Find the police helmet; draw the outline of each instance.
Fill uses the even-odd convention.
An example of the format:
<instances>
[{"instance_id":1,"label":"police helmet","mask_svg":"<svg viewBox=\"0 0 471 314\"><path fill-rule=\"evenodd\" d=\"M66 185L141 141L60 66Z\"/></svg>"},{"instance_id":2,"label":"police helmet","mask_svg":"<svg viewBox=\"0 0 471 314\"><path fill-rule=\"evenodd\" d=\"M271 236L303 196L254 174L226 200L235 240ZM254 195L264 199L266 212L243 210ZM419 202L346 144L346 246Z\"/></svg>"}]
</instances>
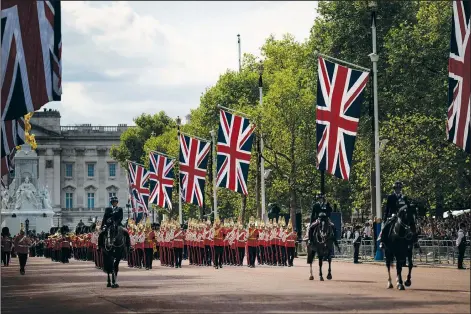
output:
<instances>
[{"instance_id":1,"label":"police helmet","mask_svg":"<svg viewBox=\"0 0 471 314\"><path fill-rule=\"evenodd\" d=\"M118 198L115 196L114 196L110 198L110 203L112 204L114 202L118 202Z\"/></svg>"},{"instance_id":2,"label":"police helmet","mask_svg":"<svg viewBox=\"0 0 471 314\"><path fill-rule=\"evenodd\" d=\"M393 188L395 189L398 188L403 188L403 183L400 181L396 181L394 184Z\"/></svg>"}]
</instances>

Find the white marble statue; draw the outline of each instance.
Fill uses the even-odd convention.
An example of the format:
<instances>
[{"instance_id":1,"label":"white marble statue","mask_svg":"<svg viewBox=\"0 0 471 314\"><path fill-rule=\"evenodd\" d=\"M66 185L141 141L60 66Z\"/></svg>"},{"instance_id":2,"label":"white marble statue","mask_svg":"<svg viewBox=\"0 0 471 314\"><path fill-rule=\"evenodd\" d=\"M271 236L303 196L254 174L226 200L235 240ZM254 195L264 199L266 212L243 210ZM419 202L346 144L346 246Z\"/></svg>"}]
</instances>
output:
<instances>
[{"instance_id":1,"label":"white marble statue","mask_svg":"<svg viewBox=\"0 0 471 314\"><path fill-rule=\"evenodd\" d=\"M50 196L48 189L48 188L47 184L45 188L43 191L43 208L46 209L52 209L51 201Z\"/></svg>"},{"instance_id":2,"label":"white marble statue","mask_svg":"<svg viewBox=\"0 0 471 314\"><path fill-rule=\"evenodd\" d=\"M35 187L30 181L29 177L26 177L23 183L19 187L16 192L15 196L16 198L15 209L19 210L20 209L38 209L38 201L37 192Z\"/></svg>"},{"instance_id":3,"label":"white marble statue","mask_svg":"<svg viewBox=\"0 0 471 314\"><path fill-rule=\"evenodd\" d=\"M9 205L10 197L8 190L2 188L1 195L2 206L1 209L8 209Z\"/></svg>"}]
</instances>

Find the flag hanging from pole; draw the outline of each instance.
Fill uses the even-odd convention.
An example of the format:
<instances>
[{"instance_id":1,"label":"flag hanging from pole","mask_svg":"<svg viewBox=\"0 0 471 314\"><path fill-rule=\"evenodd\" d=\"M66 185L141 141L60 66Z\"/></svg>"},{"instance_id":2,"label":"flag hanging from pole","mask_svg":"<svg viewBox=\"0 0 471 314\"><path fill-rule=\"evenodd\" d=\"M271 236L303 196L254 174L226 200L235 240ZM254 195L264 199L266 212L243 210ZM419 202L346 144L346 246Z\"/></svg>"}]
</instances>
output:
<instances>
[{"instance_id":1,"label":"flag hanging from pole","mask_svg":"<svg viewBox=\"0 0 471 314\"><path fill-rule=\"evenodd\" d=\"M61 52L62 48L61 33L61 6L60 1L35 1L13 0L1 0L1 20L2 24L1 51L2 84L1 89L1 103L2 121L14 120L39 109L48 102L61 100Z\"/></svg>"},{"instance_id":2,"label":"flag hanging from pole","mask_svg":"<svg viewBox=\"0 0 471 314\"><path fill-rule=\"evenodd\" d=\"M128 162L132 193L132 197L134 200L138 217L143 214L147 215L148 213L149 186L148 179L148 171L141 165L137 164L133 162ZM139 218L135 220L140 220Z\"/></svg>"},{"instance_id":3,"label":"flag hanging from pole","mask_svg":"<svg viewBox=\"0 0 471 314\"><path fill-rule=\"evenodd\" d=\"M174 168L175 160L156 152L150 152L149 156L150 160L149 183L150 192L149 203L153 203L162 208L168 209L172 210L172 193L174 181Z\"/></svg>"},{"instance_id":4,"label":"flag hanging from pole","mask_svg":"<svg viewBox=\"0 0 471 314\"><path fill-rule=\"evenodd\" d=\"M25 143L25 124L24 119L22 116L21 118L13 120L6 121L2 121L0 137L1 139L1 158L5 157L12 154L11 158L13 158L16 147L21 145Z\"/></svg>"},{"instance_id":5,"label":"flag hanging from pole","mask_svg":"<svg viewBox=\"0 0 471 314\"><path fill-rule=\"evenodd\" d=\"M243 117L235 115L224 110L220 110L220 121L217 142L217 186L225 188L248 196L247 182L254 134L253 133L255 126L251 124L249 120Z\"/></svg>"},{"instance_id":6,"label":"flag hanging from pole","mask_svg":"<svg viewBox=\"0 0 471 314\"><path fill-rule=\"evenodd\" d=\"M363 98L363 91L367 83L369 73L353 69L328 61L321 57L318 57L318 74L316 120L317 156L317 168L341 179L348 180L351 168L352 158L360 114L360 108Z\"/></svg>"},{"instance_id":7,"label":"flag hanging from pole","mask_svg":"<svg viewBox=\"0 0 471 314\"><path fill-rule=\"evenodd\" d=\"M471 25L471 1L454 0L453 4L452 27L449 60L449 80L448 100L449 106L447 114L447 126L446 128L448 141L452 142L468 153L471 153L471 43L470 39Z\"/></svg>"},{"instance_id":8,"label":"flag hanging from pole","mask_svg":"<svg viewBox=\"0 0 471 314\"><path fill-rule=\"evenodd\" d=\"M180 134L179 172L180 184L180 197L187 203L191 203L203 208L204 204L204 191L205 187L208 161L209 152L211 148L211 143L195 138Z\"/></svg>"}]
</instances>

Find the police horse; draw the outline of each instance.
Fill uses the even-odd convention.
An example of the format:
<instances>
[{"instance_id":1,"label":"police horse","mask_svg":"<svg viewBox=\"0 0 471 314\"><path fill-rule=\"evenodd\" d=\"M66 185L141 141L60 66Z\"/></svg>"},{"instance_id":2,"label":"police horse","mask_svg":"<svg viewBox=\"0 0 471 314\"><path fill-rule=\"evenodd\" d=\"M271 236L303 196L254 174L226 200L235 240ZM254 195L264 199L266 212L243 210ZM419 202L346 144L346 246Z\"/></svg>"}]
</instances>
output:
<instances>
[{"instance_id":1,"label":"police horse","mask_svg":"<svg viewBox=\"0 0 471 314\"><path fill-rule=\"evenodd\" d=\"M110 225L103 231L100 234L98 242L98 247L102 250L103 256L103 270L107 275L107 287L118 288L117 279L120 261L124 258L129 251L130 245L129 237L127 237L123 228L118 225L116 221L111 221ZM109 279L111 274L111 280Z\"/></svg>"},{"instance_id":2,"label":"police horse","mask_svg":"<svg viewBox=\"0 0 471 314\"><path fill-rule=\"evenodd\" d=\"M391 264L394 258L396 259L396 270L397 274L396 281L398 290L405 290L404 285L408 287L412 285L411 276L413 265L412 251L416 236L416 235L410 227L415 225L415 214L414 209L406 204L399 209L395 221L392 223L388 233L383 240L386 261L386 265L388 272L388 281L387 288L389 289L393 288L390 271ZM408 260L408 268L409 270L407 280L403 283L402 274L402 269L405 265L406 257Z\"/></svg>"},{"instance_id":3,"label":"police horse","mask_svg":"<svg viewBox=\"0 0 471 314\"><path fill-rule=\"evenodd\" d=\"M316 253L319 261L319 273L320 281L324 281L322 271L323 261L325 257L328 262L328 272L327 279L332 280L331 265L332 255L334 244L340 252L340 248L336 239L336 232L335 227L331 225L325 213L319 213L319 223L316 225L312 224L308 231L308 241L307 245L308 255L307 262L310 266L310 275L309 280L314 280L312 268Z\"/></svg>"}]
</instances>

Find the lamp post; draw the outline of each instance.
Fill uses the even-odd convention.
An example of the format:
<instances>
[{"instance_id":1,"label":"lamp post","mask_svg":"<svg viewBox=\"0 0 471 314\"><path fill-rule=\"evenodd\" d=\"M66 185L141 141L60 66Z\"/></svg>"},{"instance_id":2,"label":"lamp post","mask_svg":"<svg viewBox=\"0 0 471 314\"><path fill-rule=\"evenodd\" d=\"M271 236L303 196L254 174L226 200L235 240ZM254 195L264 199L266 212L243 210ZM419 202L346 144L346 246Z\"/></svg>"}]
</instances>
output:
<instances>
[{"instance_id":1,"label":"lamp post","mask_svg":"<svg viewBox=\"0 0 471 314\"><path fill-rule=\"evenodd\" d=\"M127 211L128 221L130 217L130 209L131 205L128 203L126 205Z\"/></svg>"},{"instance_id":2,"label":"lamp post","mask_svg":"<svg viewBox=\"0 0 471 314\"><path fill-rule=\"evenodd\" d=\"M28 234L29 228L29 219L26 219L25 222L26 234Z\"/></svg>"},{"instance_id":3,"label":"lamp post","mask_svg":"<svg viewBox=\"0 0 471 314\"><path fill-rule=\"evenodd\" d=\"M179 176L177 179L178 203L179 211L179 222L181 226L183 223L182 205L181 198L181 193L179 181ZM180 140L180 132L181 120L179 116L178 115L176 119L177 129L177 133L178 143Z\"/></svg>"},{"instance_id":4,"label":"lamp post","mask_svg":"<svg viewBox=\"0 0 471 314\"><path fill-rule=\"evenodd\" d=\"M265 194L265 172L263 152L264 148L263 136L260 134L260 147L259 151L260 157L260 167L261 189L261 219L266 223L268 219L266 216L266 212L265 201L266 203ZM263 104L263 82L262 78L263 74L263 64L260 60L259 71L259 105L262 106Z\"/></svg>"},{"instance_id":5,"label":"lamp post","mask_svg":"<svg viewBox=\"0 0 471 314\"><path fill-rule=\"evenodd\" d=\"M212 140L212 147L213 145L212 154L213 159L212 162L212 166L213 176L212 174L213 180L213 197L214 209L213 207L214 215L214 219L215 221L218 217L217 204L217 175L216 170L217 166L216 165L217 161L216 150L216 131L211 129L210 133Z\"/></svg>"}]
</instances>

